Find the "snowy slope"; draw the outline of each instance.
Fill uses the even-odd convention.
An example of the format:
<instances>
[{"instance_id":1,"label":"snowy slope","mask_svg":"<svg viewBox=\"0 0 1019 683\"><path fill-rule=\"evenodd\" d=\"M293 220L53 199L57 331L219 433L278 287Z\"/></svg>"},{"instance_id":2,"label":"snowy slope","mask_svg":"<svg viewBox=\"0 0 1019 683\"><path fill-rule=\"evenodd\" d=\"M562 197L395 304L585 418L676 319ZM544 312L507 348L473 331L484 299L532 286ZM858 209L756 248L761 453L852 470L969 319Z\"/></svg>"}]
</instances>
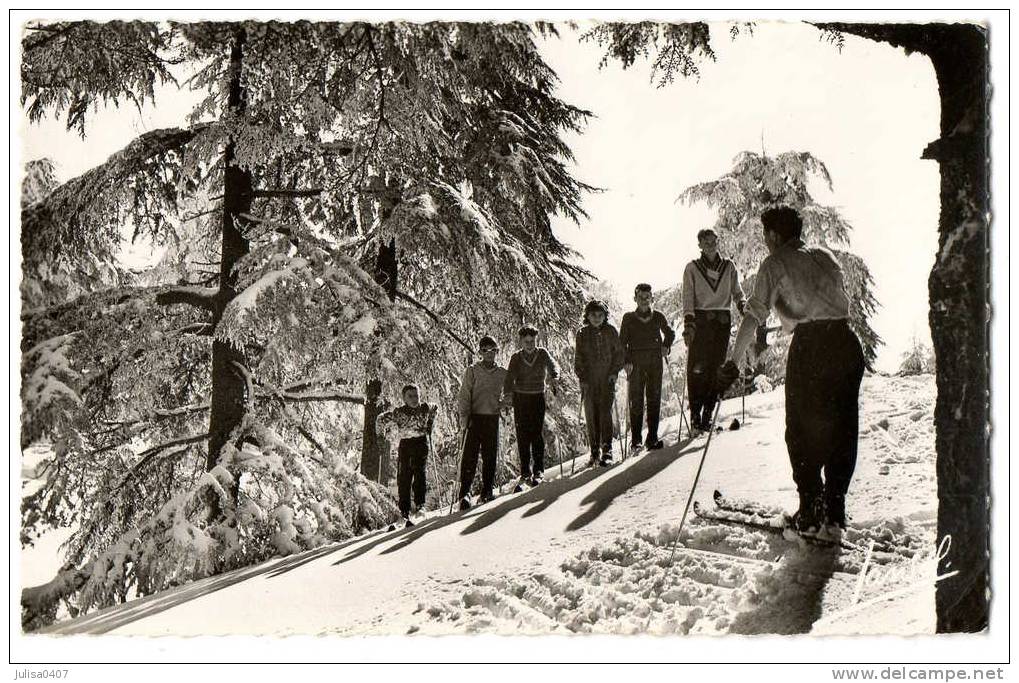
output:
<instances>
[{"instance_id":1,"label":"snowy slope","mask_svg":"<svg viewBox=\"0 0 1019 683\"><path fill-rule=\"evenodd\" d=\"M196 583L51 627L57 633L175 634L316 634L518 632L786 633L931 632L934 624L933 585L934 522L937 508L933 432L934 377L892 378L873 376L863 381L860 460L848 503L851 523L863 530L848 537L858 544L877 537L898 550L865 558L861 552L817 548L770 533L693 518L688 521L679 546L670 560L670 544L706 438L680 443L605 470L584 471L549 482L534 490L504 497L466 513L431 517L412 529L367 536ZM782 389L748 398L745 428L713 437L696 498L710 508L712 490L792 509L797 501L783 442ZM725 403L718 423L726 426L741 408L738 399ZM675 442L675 419L669 421L667 444Z\"/></svg>"}]
</instances>

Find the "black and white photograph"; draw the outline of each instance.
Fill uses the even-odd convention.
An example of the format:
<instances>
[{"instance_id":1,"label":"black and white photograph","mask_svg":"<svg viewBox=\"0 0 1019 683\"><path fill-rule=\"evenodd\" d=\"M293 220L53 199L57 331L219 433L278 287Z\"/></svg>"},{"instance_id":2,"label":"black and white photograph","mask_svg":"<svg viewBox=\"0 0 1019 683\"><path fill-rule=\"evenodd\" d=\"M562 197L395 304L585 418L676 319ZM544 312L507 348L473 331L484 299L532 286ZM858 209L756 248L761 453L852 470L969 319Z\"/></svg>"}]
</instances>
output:
<instances>
[{"instance_id":1,"label":"black and white photograph","mask_svg":"<svg viewBox=\"0 0 1019 683\"><path fill-rule=\"evenodd\" d=\"M1008 656L1008 422L1007 371L1008 272L1007 210L1006 159L991 154L991 140L1007 138L1007 75L1007 13L764 12L428 11L170 10L15 10L10 13L11 56L11 664L14 678L76 678L54 662L463 662L789 662L774 680L1003 678ZM956 663L954 676L921 663ZM794 665L831 662L810 674Z\"/></svg>"}]
</instances>

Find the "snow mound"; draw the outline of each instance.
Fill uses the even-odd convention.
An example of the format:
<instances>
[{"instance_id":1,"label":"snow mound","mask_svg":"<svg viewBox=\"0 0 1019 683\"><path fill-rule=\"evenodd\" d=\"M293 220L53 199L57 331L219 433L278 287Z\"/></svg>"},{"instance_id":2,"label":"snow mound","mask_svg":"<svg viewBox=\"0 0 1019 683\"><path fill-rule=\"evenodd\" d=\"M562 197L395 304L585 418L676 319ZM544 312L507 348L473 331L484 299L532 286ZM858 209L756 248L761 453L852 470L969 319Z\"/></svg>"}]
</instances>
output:
<instances>
[{"instance_id":1,"label":"snow mound","mask_svg":"<svg viewBox=\"0 0 1019 683\"><path fill-rule=\"evenodd\" d=\"M696 518L679 535L675 526L663 525L657 533L642 532L597 545L564 561L557 572L538 572L521 577L498 574L473 579L458 597L418 609L428 620L415 626L415 633L488 632L508 633L721 634L804 633L825 613L839 614L865 564L872 577L876 567L896 566L895 581L907 581L921 544L933 540L921 525L901 519L875 523L853 532L857 542L873 539L896 545L893 552L873 552L868 560L860 550L812 545L780 534ZM842 584L842 592L828 590L832 584ZM872 596L851 596L858 601Z\"/></svg>"}]
</instances>

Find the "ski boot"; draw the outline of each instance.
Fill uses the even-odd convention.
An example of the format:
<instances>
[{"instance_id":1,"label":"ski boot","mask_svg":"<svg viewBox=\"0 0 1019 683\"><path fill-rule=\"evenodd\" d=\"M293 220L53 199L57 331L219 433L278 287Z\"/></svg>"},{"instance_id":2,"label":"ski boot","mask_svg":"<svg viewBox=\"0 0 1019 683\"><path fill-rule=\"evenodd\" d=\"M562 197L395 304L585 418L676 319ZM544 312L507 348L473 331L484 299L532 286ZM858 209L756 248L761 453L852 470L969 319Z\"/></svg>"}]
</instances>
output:
<instances>
[{"instance_id":1,"label":"ski boot","mask_svg":"<svg viewBox=\"0 0 1019 683\"><path fill-rule=\"evenodd\" d=\"M472 506L472 502L470 496L465 496L460 500L459 507L460 511L465 511L470 510Z\"/></svg>"},{"instance_id":2,"label":"ski boot","mask_svg":"<svg viewBox=\"0 0 1019 683\"><path fill-rule=\"evenodd\" d=\"M530 487L535 487L543 483L544 479L542 473L537 473L531 478L530 483Z\"/></svg>"},{"instance_id":3,"label":"ski boot","mask_svg":"<svg viewBox=\"0 0 1019 683\"><path fill-rule=\"evenodd\" d=\"M648 439L645 445L646 449L650 451L656 450L660 450L664 448L664 442L660 439L653 439L655 440Z\"/></svg>"},{"instance_id":4,"label":"ski boot","mask_svg":"<svg viewBox=\"0 0 1019 683\"><path fill-rule=\"evenodd\" d=\"M490 491L486 491L488 492L483 492L479 500L479 504L483 505L495 499L494 493Z\"/></svg>"},{"instance_id":5,"label":"ski boot","mask_svg":"<svg viewBox=\"0 0 1019 683\"><path fill-rule=\"evenodd\" d=\"M841 531L845 530L847 526L847 517L845 509L845 496L833 496L828 497L825 507L825 520L827 525L834 527Z\"/></svg>"},{"instance_id":6,"label":"ski boot","mask_svg":"<svg viewBox=\"0 0 1019 683\"><path fill-rule=\"evenodd\" d=\"M602 467L611 467L614 463L612 452L610 448L604 450L599 463Z\"/></svg>"},{"instance_id":7,"label":"ski boot","mask_svg":"<svg viewBox=\"0 0 1019 683\"><path fill-rule=\"evenodd\" d=\"M639 442L632 442L630 446L629 455L633 457L637 456L642 449L642 444L638 441Z\"/></svg>"},{"instance_id":8,"label":"ski boot","mask_svg":"<svg viewBox=\"0 0 1019 683\"><path fill-rule=\"evenodd\" d=\"M513 490L514 493L519 493L525 491L530 484L526 476L521 476L518 481Z\"/></svg>"},{"instance_id":9,"label":"ski boot","mask_svg":"<svg viewBox=\"0 0 1019 683\"><path fill-rule=\"evenodd\" d=\"M800 505L797 511L789 520L789 525L798 532L815 533L819 530L824 520L823 502L819 498L800 494Z\"/></svg>"}]
</instances>

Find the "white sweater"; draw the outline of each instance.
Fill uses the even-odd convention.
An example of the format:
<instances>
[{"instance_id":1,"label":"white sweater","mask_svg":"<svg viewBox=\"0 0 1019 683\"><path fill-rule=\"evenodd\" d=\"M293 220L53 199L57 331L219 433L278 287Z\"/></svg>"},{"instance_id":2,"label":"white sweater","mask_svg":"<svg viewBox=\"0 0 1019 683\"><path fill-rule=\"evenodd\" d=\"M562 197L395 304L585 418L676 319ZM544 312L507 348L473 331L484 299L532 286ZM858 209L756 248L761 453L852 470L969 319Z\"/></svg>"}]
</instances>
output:
<instances>
[{"instance_id":1,"label":"white sweater","mask_svg":"<svg viewBox=\"0 0 1019 683\"><path fill-rule=\"evenodd\" d=\"M683 300L684 316L692 316L696 310L729 310L733 303L741 304L746 300L741 286L736 266L730 259L722 258L715 268L709 267L701 257L688 263L685 269L683 279Z\"/></svg>"}]
</instances>

